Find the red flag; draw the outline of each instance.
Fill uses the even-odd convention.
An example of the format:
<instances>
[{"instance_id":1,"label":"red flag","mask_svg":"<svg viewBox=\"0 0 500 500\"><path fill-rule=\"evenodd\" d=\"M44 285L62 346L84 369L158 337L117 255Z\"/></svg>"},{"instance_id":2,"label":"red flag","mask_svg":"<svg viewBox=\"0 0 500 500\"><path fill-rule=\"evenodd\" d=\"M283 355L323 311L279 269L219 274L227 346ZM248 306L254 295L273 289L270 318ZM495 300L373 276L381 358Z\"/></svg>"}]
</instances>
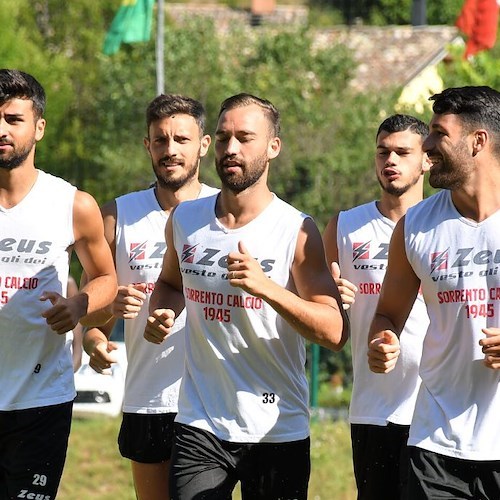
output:
<instances>
[{"instance_id":1,"label":"red flag","mask_svg":"<svg viewBox=\"0 0 500 500\"><path fill-rule=\"evenodd\" d=\"M496 0L465 0L462 10L455 24L467 37L466 50L463 58L468 59L479 51L491 49L495 45L497 33L499 12L499 6Z\"/></svg>"}]
</instances>

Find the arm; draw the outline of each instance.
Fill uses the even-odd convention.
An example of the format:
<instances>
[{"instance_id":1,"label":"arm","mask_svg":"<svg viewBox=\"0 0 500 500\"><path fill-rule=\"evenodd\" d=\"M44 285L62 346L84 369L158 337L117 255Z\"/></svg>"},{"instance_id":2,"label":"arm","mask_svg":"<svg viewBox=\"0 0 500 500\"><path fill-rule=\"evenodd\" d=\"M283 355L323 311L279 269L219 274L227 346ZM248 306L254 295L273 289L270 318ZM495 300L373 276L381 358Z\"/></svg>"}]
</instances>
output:
<instances>
[{"instance_id":1,"label":"arm","mask_svg":"<svg viewBox=\"0 0 500 500\"><path fill-rule=\"evenodd\" d=\"M144 335L145 339L150 342L158 344L162 342L171 331L175 319L183 309L185 305L182 287L182 276L180 270L177 254L174 247L173 228L172 223L174 208L167 222L165 232L165 236L167 244L167 249L163 258L162 268L149 302L149 309L150 315L147 320Z\"/></svg>"},{"instance_id":2,"label":"arm","mask_svg":"<svg viewBox=\"0 0 500 500\"><path fill-rule=\"evenodd\" d=\"M323 234L323 241L327 262L330 266L332 275L339 289L344 309L348 309L355 301L355 295L358 290L354 284L348 280L341 277L338 252L337 235L338 215L331 218L327 225Z\"/></svg>"},{"instance_id":3,"label":"arm","mask_svg":"<svg viewBox=\"0 0 500 500\"><path fill-rule=\"evenodd\" d=\"M79 321L84 325L84 316L101 308L112 301L116 293L117 288L116 277L112 256L104 235L104 229L98 206L93 197L87 193L78 190L75 194L73 209L73 230L75 238L74 248L88 278L88 282L73 297L65 298L55 292L45 291L42 295L41 300L50 300L52 306L44 312L43 316L54 331L61 334L73 329Z\"/></svg>"},{"instance_id":4,"label":"arm","mask_svg":"<svg viewBox=\"0 0 500 500\"><path fill-rule=\"evenodd\" d=\"M399 337L417 296L420 285L420 281L407 259L404 238L404 226L405 216L396 225L390 243L388 264L375 314L370 327L368 342L369 342L368 353L369 364L372 371L379 373L387 373L393 369L399 355Z\"/></svg>"},{"instance_id":5,"label":"arm","mask_svg":"<svg viewBox=\"0 0 500 500\"><path fill-rule=\"evenodd\" d=\"M105 239L109 246L113 259L114 264L115 262L116 248L116 218L117 214L116 203L114 200L104 205L101 209L101 214L103 222ZM112 303L108 303L105 307L98 310L91 314L88 314L83 321L84 324L88 326L95 325L103 325L112 318ZM88 283L89 279L87 273L83 271L80 286L83 287Z\"/></svg>"},{"instance_id":6,"label":"arm","mask_svg":"<svg viewBox=\"0 0 500 500\"><path fill-rule=\"evenodd\" d=\"M74 215L75 250L87 277L87 281L81 289L80 294L86 296L87 306L84 315L89 314L99 310L111 303L116 295L117 287L116 276L112 254L104 233L104 226L99 209L95 201L89 194L79 191L75 195Z\"/></svg>"},{"instance_id":7,"label":"arm","mask_svg":"<svg viewBox=\"0 0 500 500\"><path fill-rule=\"evenodd\" d=\"M124 319L132 319L136 317L141 309L143 304L147 297L145 293L146 283L140 283L138 284L133 284L118 286L118 292L113 302L109 304L105 307L86 317L85 321L87 325L103 325L114 317L120 317ZM102 206L101 213L103 218L105 238L111 250L114 262L116 268L116 226L117 212L116 201L114 200ZM85 284L88 280L87 276L83 272L81 284Z\"/></svg>"},{"instance_id":8,"label":"arm","mask_svg":"<svg viewBox=\"0 0 500 500\"><path fill-rule=\"evenodd\" d=\"M312 219L306 219L299 233L292 268L292 274L298 294L285 289L267 277L262 270L260 265L249 253L242 242L239 243L239 252L232 252L227 256L229 281L232 286L238 286L252 295L260 297L268 303L301 335L308 340L336 351L341 349L349 336L348 321L343 309L339 291L327 267L321 235Z\"/></svg>"},{"instance_id":9,"label":"arm","mask_svg":"<svg viewBox=\"0 0 500 500\"><path fill-rule=\"evenodd\" d=\"M80 368L82 360L82 350L83 332L83 328L79 322L73 329L72 353L73 365L73 371L76 372ZM67 293L67 297L71 297L76 294L77 294L79 290L75 280L70 274L68 278Z\"/></svg>"},{"instance_id":10,"label":"arm","mask_svg":"<svg viewBox=\"0 0 500 500\"><path fill-rule=\"evenodd\" d=\"M114 318L105 324L99 327L90 328L84 331L83 346L90 359L89 364L96 372L101 373L106 369L110 368L111 364L117 362L117 359L110 353L117 349L117 345L113 342L109 340L116 320Z\"/></svg>"}]
</instances>

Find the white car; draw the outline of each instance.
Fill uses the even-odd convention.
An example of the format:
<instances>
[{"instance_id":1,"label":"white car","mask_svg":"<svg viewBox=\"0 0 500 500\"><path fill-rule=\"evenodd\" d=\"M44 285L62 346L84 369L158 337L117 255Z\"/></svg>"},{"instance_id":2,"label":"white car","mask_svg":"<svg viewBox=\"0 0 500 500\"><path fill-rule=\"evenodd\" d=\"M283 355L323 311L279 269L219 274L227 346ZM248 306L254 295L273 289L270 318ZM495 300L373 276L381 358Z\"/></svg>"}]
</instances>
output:
<instances>
[{"instance_id":1,"label":"white car","mask_svg":"<svg viewBox=\"0 0 500 500\"><path fill-rule=\"evenodd\" d=\"M123 320L117 320L110 339L116 343L119 348L111 353L117 358L118 362L113 364L108 373L100 374L93 370L89 365L89 357L84 351L82 355L82 365L75 374L75 385L77 394L73 408L73 413L75 417L88 416L95 414L102 414L110 416L117 416L121 413L124 394L124 385L127 366L127 361L123 329Z\"/></svg>"}]
</instances>

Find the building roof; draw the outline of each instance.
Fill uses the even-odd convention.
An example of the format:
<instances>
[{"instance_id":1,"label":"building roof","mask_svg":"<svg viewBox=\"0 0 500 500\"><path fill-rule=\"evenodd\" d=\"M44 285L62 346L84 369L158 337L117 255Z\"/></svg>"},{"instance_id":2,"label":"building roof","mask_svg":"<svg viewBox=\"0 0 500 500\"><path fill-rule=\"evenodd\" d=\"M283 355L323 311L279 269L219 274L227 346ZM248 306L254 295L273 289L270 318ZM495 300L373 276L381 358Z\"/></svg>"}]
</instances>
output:
<instances>
[{"instance_id":1,"label":"building roof","mask_svg":"<svg viewBox=\"0 0 500 500\"><path fill-rule=\"evenodd\" d=\"M352 52L355 60L358 64L352 84L356 90L379 89L390 87L404 87L428 67L436 64L445 58L447 54L447 48L450 44L463 42L456 27L446 26L388 26L384 27L366 26L340 26L318 32L317 39L318 46L335 43L345 44Z\"/></svg>"}]
</instances>

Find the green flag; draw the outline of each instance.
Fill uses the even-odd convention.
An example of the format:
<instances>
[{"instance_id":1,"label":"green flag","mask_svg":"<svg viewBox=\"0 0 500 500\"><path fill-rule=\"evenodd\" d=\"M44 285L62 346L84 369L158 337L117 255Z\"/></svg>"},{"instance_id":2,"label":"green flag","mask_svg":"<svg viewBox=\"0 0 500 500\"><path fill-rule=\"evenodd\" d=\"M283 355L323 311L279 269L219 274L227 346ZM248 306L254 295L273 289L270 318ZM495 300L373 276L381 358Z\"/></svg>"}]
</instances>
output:
<instances>
[{"instance_id":1,"label":"green flag","mask_svg":"<svg viewBox=\"0 0 500 500\"><path fill-rule=\"evenodd\" d=\"M122 4L113 20L109 30L104 41L103 50L104 54L111 55L115 53L119 50L121 43L148 42L151 36L152 16L153 8L155 0L123 0Z\"/></svg>"}]
</instances>

